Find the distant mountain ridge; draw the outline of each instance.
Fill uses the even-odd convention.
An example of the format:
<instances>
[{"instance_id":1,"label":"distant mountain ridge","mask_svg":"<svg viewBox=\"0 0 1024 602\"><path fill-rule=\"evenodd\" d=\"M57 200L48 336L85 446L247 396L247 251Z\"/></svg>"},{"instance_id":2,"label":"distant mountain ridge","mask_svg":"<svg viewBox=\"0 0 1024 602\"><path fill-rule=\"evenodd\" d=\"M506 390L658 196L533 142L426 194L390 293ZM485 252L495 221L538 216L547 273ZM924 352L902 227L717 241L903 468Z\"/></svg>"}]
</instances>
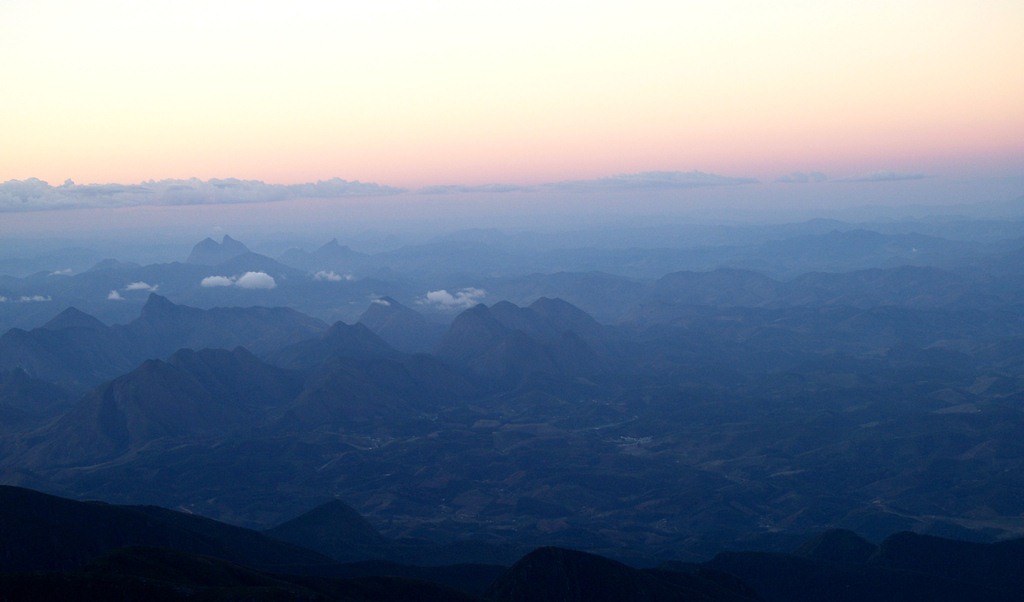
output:
<instances>
[{"instance_id":1,"label":"distant mountain ridge","mask_svg":"<svg viewBox=\"0 0 1024 602\"><path fill-rule=\"evenodd\" d=\"M570 311L558 303L543 299L528 308L520 308L508 302L500 302L490 307L478 305L459 314L442 338L435 351L437 357L495 383L509 383L534 373L565 377L591 377L604 371L603 361L573 328L578 328L589 336L601 328L580 310ZM552 319L560 311L565 313L559 319Z\"/></svg>"},{"instance_id":2,"label":"distant mountain ridge","mask_svg":"<svg viewBox=\"0 0 1024 602\"><path fill-rule=\"evenodd\" d=\"M204 310L176 304L152 292L137 318L126 325L109 326L73 308L67 309L42 327L27 331L13 328L0 336L0 369L22 368L30 375L65 387L72 391L81 392L107 379L126 373L145 359L165 357L181 348L231 348L242 346L259 354L325 332L327 326L322 322L286 308L219 308Z\"/></svg>"},{"instance_id":3,"label":"distant mountain ridge","mask_svg":"<svg viewBox=\"0 0 1024 602\"><path fill-rule=\"evenodd\" d=\"M428 568L372 561L343 564L309 547L334 550L334 556L373 554L405 545L384 540L364 519L337 499L263 533L164 508L74 501L18 487L0 487L0 595L22 599L31 592L91 595L104 600L128 586L145 598L193 599L198 591L228 599L278 594L274 599L388 600L392 599L489 600L496 602L655 602L683 600L714 602L910 601L1007 602L1018 599L1024 576L1024 540L979 544L902 532L875 545L848 531L827 531L808 540L793 553L722 552L709 561L697 563L666 562L657 568L635 568L602 556L565 548L544 546L522 555L501 573L499 567L463 564Z\"/></svg>"},{"instance_id":4,"label":"distant mountain ridge","mask_svg":"<svg viewBox=\"0 0 1024 602\"><path fill-rule=\"evenodd\" d=\"M242 243L225 234L219 243L210 238L206 238L195 245L187 258L185 263L204 265L218 265L239 256L250 252L248 248Z\"/></svg>"}]
</instances>

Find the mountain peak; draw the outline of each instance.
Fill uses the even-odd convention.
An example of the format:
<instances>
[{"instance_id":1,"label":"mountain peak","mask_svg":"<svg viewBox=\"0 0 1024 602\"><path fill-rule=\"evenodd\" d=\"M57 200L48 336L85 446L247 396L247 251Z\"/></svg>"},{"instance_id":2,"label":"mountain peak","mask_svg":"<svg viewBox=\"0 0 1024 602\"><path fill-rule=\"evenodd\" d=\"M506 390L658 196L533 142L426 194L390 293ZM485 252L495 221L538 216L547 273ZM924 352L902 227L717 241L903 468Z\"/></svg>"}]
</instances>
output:
<instances>
[{"instance_id":1,"label":"mountain peak","mask_svg":"<svg viewBox=\"0 0 1024 602\"><path fill-rule=\"evenodd\" d=\"M152 309L176 307L176 305L167 298L156 293L150 293L145 304L144 303L143 312L148 308Z\"/></svg>"},{"instance_id":2,"label":"mountain peak","mask_svg":"<svg viewBox=\"0 0 1024 602\"><path fill-rule=\"evenodd\" d=\"M428 321L423 315L391 298L385 296L372 301L367 310L362 314L357 323L363 325L396 349L409 353L428 351L436 345L444 331L445 326Z\"/></svg>"},{"instance_id":3,"label":"mountain peak","mask_svg":"<svg viewBox=\"0 0 1024 602\"><path fill-rule=\"evenodd\" d=\"M383 555L381 551L386 543L385 539L369 522L352 507L339 500L335 499L313 509L266 532L271 537L315 550L337 559L350 560L345 556L352 555L354 560L376 555ZM360 554L355 550L362 547L364 553Z\"/></svg>"},{"instance_id":4,"label":"mountain peak","mask_svg":"<svg viewBox=\"0 0 1024 602\"><path fill-rule=\"evenodd\" d=\"M248 248L242 243L225 234L220 243L208 237L196 244L193 248L186 262L190 264L209 265L216 265L250 252Z\"/></svg>"},{"instance_id":5,"label":"mountain peak","mask_svg":"<svg viewBox=\"0 0 1024 602\"><path fill-rule=\"evenodd\" d=\"M69 307L41 327L48 330L59 330L71 328L100 329L105 329L106 325L96 318L79 310L74 307Z\"/></svg>"}]
</instances>

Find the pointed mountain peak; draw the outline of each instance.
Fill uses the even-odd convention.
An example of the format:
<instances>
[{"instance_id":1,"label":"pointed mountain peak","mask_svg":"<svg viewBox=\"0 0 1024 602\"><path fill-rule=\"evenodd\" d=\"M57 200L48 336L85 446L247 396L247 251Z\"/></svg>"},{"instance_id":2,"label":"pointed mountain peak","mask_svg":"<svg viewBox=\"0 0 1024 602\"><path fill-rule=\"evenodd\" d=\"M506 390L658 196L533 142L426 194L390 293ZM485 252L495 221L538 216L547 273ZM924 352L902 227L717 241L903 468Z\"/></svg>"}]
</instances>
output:
<instances>
[{"instance_id":1,"label":"pointed mountain peak","mask_svg":"<svg viewBox=\"0 0 1024 602\"><path fill-rule=\"evenodd\" d=\"M250 252L244 244L225 234L220 243L208 237L196 244L185 263L204 265L216 265Z\"/></svg>"},{"instance_id":2,"label":"pointed mountain peak","mask_svg":"<svg viewBox=\"0 0 1024 602\"><path fill-rule=\"evenodd\" d=\"M408 308L392 298L387 296L378 298L372 300L367 309L357 322L366 324L368 318L372 321L374 317L387 316L398 313L414 311Z\"/></svg>"},{"instance_id":3,"label":"pointed mountain peak","mask_svg":"<svg viewBox=\"0 0 1024 602\"><path fill-rule=\"evenodd\" d=\"M384 557L387 552L388 542L366 519L350 506L338 500L333 500L265 532L270 537L317 551L330 557L337 561L348 562Z\"/></svg>"},{"instance_id":4,"label":"pointed mountain peak","mask_svg":"<svg viewBox=\"0 0 1024 602\"><path fill-rule=\"evenodd\" d=\"M431 323L421 314L390 297L381 297L372 301L357 323L366 327L389 344L399 350L410 353L425 351L433 348L439 340L445 328L444 325Z\"/></svg>"},{"instance_id":5,"label":"pointed mountain peak","mask_svg":"<svg viewBox=\"0 0 1024 602\"><path fill-rule=\"evenodd\" d=\"M229 253L233 255L237 255L249 253L250 249L243 243L225 234L222 239L220 246L221 252L225 253Z\"/></svg>"},{"instance_id":6,"label":"pointed mountain peak","mask_svg":"<svg viewBox=\"0 0 1024 602\"><path fill-rule=\"evenodd\" d=\"M134 269L140 267L139 264L128 262L124 262L111 258L107 258L98 262L88 270L89 272L107 270L123 270Z\"/></svg>"},{"instance_id":7,"label":"pointed mountain peak","mask_svg":"<svg viewBox=\"0 0 1024 602\"><path fill-rule=\"evenodd\" d=\"M177 308L178 306L165 297L151 292L141 311L141 317L151 317L165 314Z\"/></svg>"},{"instance_id":8,"label":"pointed mountain peak","mask_svg":"<svg viewBox=\"0 0 1024 602\"><path fill-rule=\"evenodd\" d=\"M353 251L349 246L340 244L337 238L332 239L314 251L314 255L321 258L333 258L337 259L354 257L362 254Z\"/></svg>"},{"instance_id":9,"label":"pointed mountain peak","mask_svg":"<svg viewBox=\"0 0 1024 602\"><path fill-rule=\"evenodd\" d=\"M105 329L106 325L96 318L79 310L74 307L69 307L41 327L48 330L59 330L71 328Z\"/></svg>"},{"instance_id":10,"label":"pointed mountain peak","mask_svg":"<svg viewBox=\"0 0 1024 602\"><path fill-rule=\"evenodd\" d=\"M300 533L311 536L318 534L322 536L329 534L335 538L349 543L374 544L382 544L386 540L365 518L349 505L339 500L334 499L272 529L268 533L276 536L285 533L296 535Z\"/></svg>"},{"instance_id":11,"label":"pointed mountain peak","mask_svg":"<svg viewBox=\"0 0 1024 602\"><path fill-rule=\"evenodd\" d=\"M503 300L493 304L490 308L492 313L503 312L515 312L521 309L516 305L507 300Z\"/></svg>"}]
</instances>

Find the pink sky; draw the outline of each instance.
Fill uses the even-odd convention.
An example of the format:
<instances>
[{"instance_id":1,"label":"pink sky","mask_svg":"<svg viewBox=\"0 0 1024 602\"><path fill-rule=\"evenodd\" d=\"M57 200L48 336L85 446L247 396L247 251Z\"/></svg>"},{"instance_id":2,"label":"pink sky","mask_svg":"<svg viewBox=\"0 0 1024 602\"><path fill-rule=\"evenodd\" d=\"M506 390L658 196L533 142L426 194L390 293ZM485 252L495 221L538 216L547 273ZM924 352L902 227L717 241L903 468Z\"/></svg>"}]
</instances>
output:
<instances>
[{"instance_id":1,"label":"pink sky","mask_svg":"<svg viewBox=\"0 0 1024 602\"><path fill-rule=\"evenodd\" d=\"M37 177L57 185L68 177L79 183L130 182L167 178L241 178L288 184L336 177L410 187L440 184L535 183L655 170L694 170L770 180L794 171L821 171L838 178L885 170L961 176L1019 175L1024 167L1024 3L1016 1L780 2L723 1L696 8L681 2L524 2L511 6L463 1L377 3L364 7L244 2L149 4L46 1L4 4L0 11L0 56L5 93L0 96L0 181Z\"/></svg>"}]
</instances>

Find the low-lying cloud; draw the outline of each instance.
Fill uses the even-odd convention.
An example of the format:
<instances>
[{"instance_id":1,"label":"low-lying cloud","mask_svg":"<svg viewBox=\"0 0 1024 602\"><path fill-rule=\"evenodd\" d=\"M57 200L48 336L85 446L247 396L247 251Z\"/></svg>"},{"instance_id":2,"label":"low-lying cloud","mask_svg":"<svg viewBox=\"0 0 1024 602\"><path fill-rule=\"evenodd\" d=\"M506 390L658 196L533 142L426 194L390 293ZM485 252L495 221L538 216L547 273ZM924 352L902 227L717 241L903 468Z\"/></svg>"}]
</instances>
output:
<instances>
[{"instance_id":1,"label":"low-lying cloud","mask_svg":"<svg viewBox=\"0 0 1024 602\"><path fill-rule=\"evenodd\" d=\"M338 198L394 194L401 193L402 189L371 183L344 180L337 178L311 183L288 185L269 184L261 181L233 179L213 179L205 181L199 179L147 181L140 184L94 184L80 185L68 180L58 187L33 177L24 180L10 180L0 184L0 211L32 211L77 208L120 207L147 205L194 205L273 202L304 198Z\"/></svg>"},{"instance_id":2,"label":"low-lying cloud","mask_svg":"<svg viewBox=\"0 0 1024 602\"><path fill-rule=\"evenodd\" d=\"M202 279L200 286L206 288L229 287L233 286L245 289L274 289L277 285L275 279L267 273L250 271L238 277L220 276L210 276Z\"/></svg>"},{"instance_id":3,"label":"low-lying cloud","mask_svg":"<svg viewBox=\"0 0 1024 602\"><path fill-rule=\"evenodd\" d=\"M47 302L52 301L52 297L41 295L25 295L15 298L9 298L5 296L0 296L0 303L24 303Z\"/></svg>"},{"instance_id":4,"label":"low-lying cloud","mask_svg":"<svg viewBox=\"0 0 1024 602\"><path fill-rule=\"evenodd\" d=\"M420 304L448 310L467 309L478 304L487 294L485 290L471 287L460 289L453 294L444 289L427 292L422 298L417 301Z\"/></svg>"},{"instance_id":5,"label":"low-lying cloud","mask_svg":"<svg viewBox=\"0 0 1024 602\"><path fill-rule=\"evenodd\" d=\"M112 290L107 294L107 299L113 301L122 301L126 298L120 293L125 292L125 293L139 291L153 293L159 289L159 285L153 285L143 281L137 281L128 284L121 288Z\"/></svg>"},{"instance_id":6,"label":"low-lying cloud","mask_svg":"<svg viewBox=\"0 0 1024 602\"><path fill-rule=\"evenodd\" d=\"M249 289L272 289L276 287L276 282L273 277L264 272L247 272L236 280L235 285L240 288Z\"/></svg>"},{"instance_id":7,"label":"low-lying cloud","mask_svg":"<svg viewBox=\"0 0 1024 602\"><path fill-rule=\"evenodd\" d=\"M354 277L350 274L340 275L332 271L318 271L313 276L314 280L332 282L350 281Z\"/></svg>"},{"instance_id":8,"label":"low-lying cloud","mask_svg":"<svg viewBox=\"0 0 1024 602\"><path fill-rule=\"evenodd\" d=\"M139 281L128 284L124 289L126 291L137 291L156 292L160 286L156 285L151 285L143 281Z\"/></svg>"},{"instance_id":9,"label":"low-lying cloud","mask_svg":"<svg viewBox=\"0 0 1024 602\"><path fill-rule=\"evenodd\" d=\"M202 279L200 286L205 288L226 287L234 286L235 282L234 278L223 276L210 276Z\"/></svg>"}]
</instances>

